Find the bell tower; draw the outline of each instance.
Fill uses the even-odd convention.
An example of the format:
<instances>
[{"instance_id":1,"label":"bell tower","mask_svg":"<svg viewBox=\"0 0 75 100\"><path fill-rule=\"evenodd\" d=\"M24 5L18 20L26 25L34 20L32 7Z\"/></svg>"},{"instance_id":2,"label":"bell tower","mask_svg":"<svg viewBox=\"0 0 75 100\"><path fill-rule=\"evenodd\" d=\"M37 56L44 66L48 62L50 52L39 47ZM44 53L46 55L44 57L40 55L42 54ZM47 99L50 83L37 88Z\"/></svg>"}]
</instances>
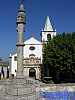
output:
<instances>
[{"instance_id":1,"label":"bell tower","mask_svg":"<svg viewBox=\"0 0 75 100\"><path fill-rule=\"evenodd\" d=\"M22 78L23 76L23 68L24 70L23 61L23 53L24 43L24 39L23 41L24 37L24 29L26 22L26 15L24 7L24 0L20 0L20 5L18 11L17 19L16 23L17 27L18 37L16 47L17 45L17 73L16 74L17 78Z\"/></svg>"},{"instance_id":2,"label":"bell tower","mask_svg":"<svg viewBox=\"0 0 75 100\"><path fill-rule=\"evenodd\" d=\"M41 36L42 36L41 39L42 42L47 42L49 38L52 39L55 35L56 37L56 30L53 26L50 19L49 20L49 16L47 16L46 19L45 25L43 31L42 29Z\"/></svg>"}]
</instances>

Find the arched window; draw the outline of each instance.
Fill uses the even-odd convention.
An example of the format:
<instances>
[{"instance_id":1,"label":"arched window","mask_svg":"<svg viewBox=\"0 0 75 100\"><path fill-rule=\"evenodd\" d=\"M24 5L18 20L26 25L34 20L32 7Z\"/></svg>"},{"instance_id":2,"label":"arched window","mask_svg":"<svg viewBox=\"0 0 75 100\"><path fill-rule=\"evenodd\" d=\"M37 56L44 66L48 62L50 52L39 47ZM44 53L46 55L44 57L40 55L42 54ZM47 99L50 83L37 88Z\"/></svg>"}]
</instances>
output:
<instances>
[{"instance_id":1,"label":"arched window","mask_svg":"<svg viewBox=\"0 0 75 100\"><path fill-rule=\"evenodd\" d=\"M35 55L34 54L30 54L29 56L31 64L32 63L36 62L35 61Z\"/></svg>"},{"instance_id":2,"label":"arched window","mask_svg":"<svg viewBox=\"0 0 75 100\"><path fill-rule=\"evenodd\" d=\"M49 40L50 39L51 41L51 34L47 34L47 40Z\"/></svg>"}]
</instances>

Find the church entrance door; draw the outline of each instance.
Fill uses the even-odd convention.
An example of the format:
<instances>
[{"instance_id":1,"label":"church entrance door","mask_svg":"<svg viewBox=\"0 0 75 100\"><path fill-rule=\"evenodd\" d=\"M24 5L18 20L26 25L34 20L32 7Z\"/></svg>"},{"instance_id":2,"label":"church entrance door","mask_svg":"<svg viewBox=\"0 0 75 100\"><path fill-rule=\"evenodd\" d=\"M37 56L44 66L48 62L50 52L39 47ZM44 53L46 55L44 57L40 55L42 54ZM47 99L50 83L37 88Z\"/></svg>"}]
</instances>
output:
<instances>
[{"instance_id":1,"label":"church entrance door","mask_svg":"<svg viewBox=\"0 0 75 100\"><path fill-rule=\"evenodd\" d=\"M33 68L32 67L29 71L29 77L31 77L35 78L36 76L36 70Z\"/></svg>"}]
</instances>

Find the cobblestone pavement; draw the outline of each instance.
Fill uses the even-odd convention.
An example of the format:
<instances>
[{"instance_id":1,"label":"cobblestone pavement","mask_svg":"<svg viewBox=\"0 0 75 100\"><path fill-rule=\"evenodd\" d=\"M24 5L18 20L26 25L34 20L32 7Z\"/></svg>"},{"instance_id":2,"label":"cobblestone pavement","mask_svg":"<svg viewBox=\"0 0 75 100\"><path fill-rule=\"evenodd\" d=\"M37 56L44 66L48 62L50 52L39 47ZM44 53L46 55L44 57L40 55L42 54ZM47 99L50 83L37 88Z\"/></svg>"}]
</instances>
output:
<instances>
[{"instance_id":1,"label":"cobblestone pavement","mask_svg":"<svg viewBox=\"0 0 75 100\"><path fill-rule=\"evenodd\" d=\"M40 83L39 81L28 78L29 79L19 79L5 80L1 80L0 83L0 100L41 100L39 93L39 89Z\"/></svg>"}]
</instances>

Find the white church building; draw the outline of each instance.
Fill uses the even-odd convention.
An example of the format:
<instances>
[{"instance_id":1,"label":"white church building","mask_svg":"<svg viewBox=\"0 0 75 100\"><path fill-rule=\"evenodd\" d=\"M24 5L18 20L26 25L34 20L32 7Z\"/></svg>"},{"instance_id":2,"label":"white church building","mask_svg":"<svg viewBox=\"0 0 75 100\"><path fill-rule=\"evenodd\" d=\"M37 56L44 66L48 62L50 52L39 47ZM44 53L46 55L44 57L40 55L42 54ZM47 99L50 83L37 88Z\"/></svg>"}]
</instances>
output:
<instances>
[{"instance_id":1,"label":"white church building","mask_svg":"<svg viewBox=\"0 0 75 100\"><path fill-rule=\"evenodd\" d=\"M46 17L46 21L44 27L44 28L41 32L41 40L39 41L35 38L33 36L24 42L25 46L24 47L24 54L23 52L24 58L23 56L24 60L23 58L24 71L23 72L25 77L32 77L36 79L40 79L41 73L41 68L42 62L43 56L42 58L43 48L43 43L45 43L48 39L48 38L52 39L55 35L56 37L56 31L53 27L50 18L49 20L49 16ZM10 54L10 71L11 75L16 76L17 66L17 53L13 54Z\"/></svg>"}]
</instances>

